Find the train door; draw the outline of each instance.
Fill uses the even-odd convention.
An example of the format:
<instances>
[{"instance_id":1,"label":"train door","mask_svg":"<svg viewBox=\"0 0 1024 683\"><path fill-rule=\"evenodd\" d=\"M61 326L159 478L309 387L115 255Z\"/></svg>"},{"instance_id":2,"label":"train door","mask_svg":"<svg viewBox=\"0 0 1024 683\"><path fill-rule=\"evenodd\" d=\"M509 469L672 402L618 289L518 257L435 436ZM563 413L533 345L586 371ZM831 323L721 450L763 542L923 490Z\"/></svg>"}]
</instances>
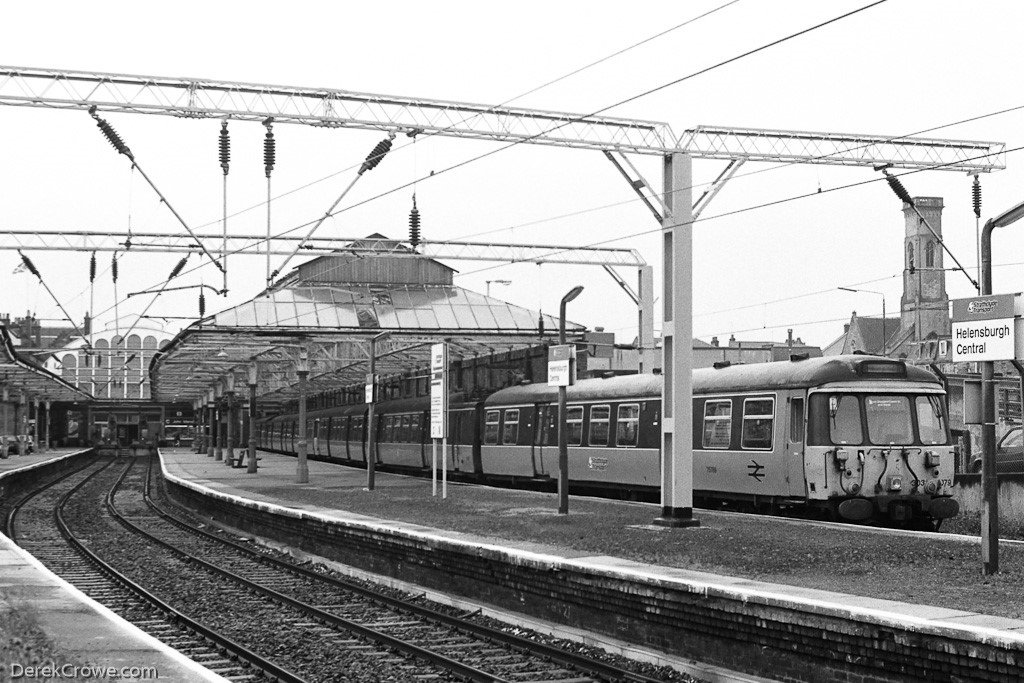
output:
<instances>
[{"instance_id":1,"label":"train door","mask_svg":"<svg viewBox=\"0 0 1024 683\"><path fill-rule=\"evenodd\" d=\"M538 476L548 475L558 472L557 425L558 405L546 404L536 404L534 414L535 419L534 424L532 449L534 465L534 470Z\"/></svg>"},{"instance_id":2,"label":"train door","mask_svg":"<svg viewBox=\"0 0 1024 683\"><path fill-rule=\"evenodd\" d=\"M802 497L806 496L806 486L804 470L804 463L805 423L805 402L803 394L790 396L789 405L788 427L785 442L785 457L790 496Z\"/></svg>"}]
</instances>

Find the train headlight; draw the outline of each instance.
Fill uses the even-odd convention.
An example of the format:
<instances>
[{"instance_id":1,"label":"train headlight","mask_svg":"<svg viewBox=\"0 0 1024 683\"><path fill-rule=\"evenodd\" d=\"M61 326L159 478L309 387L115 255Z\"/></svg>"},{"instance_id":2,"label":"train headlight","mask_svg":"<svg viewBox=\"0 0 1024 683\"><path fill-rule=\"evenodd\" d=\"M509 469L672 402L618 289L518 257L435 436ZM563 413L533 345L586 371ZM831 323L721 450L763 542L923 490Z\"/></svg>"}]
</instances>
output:
<instances>
[{"instance_id":1,"label":"train headlight","mask_svg":"<svg viewBox=\"0 0 1024 683\"><path fill-rule=\"evenodd\" d=\"M849 456L848 452L844 449L837 448L834 452L834 456L841 469L845 468L844 464L848 460Z\"/></svg>"},{"instance_id":2,"label":"train headlight","mask_svg":"<svg viewBox=\"0 0 1024 683\"><path fill-rule=\"evenodd\" d=\"M889 477L888 484L887 488L891 491L902 491L902 477L900 476L894 475Z\"/></svg>"},{"instance_id":3,"label":"train headlight","mask_svg":"<svg viewBox=\"0 0 1024 683\"><path fill-rule=\"evenodd\" d=\"M941 454L937 451L929 450L925 452L925 467L939 467L941 463Z\"/></svg>"}]
</instances>

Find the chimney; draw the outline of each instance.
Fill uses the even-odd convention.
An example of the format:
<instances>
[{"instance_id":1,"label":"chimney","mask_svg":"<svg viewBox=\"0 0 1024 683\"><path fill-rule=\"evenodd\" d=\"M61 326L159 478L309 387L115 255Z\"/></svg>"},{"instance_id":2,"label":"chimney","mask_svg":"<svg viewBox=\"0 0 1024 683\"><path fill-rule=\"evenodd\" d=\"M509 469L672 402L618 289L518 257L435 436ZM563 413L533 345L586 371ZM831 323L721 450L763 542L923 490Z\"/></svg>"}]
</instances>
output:
<instances>
[{"instance_id":1,"label":"chimney","mask_svg":"<svg viewBox=\"0 0 1024 683\"><path fill-rule=\"evenodd\" d=\"M730 347L735 347L736 345L736 340L735 335L730 335L729 344Z\"/></svg>"},{"instance_id":2,"label":"chimney","mask_svg":"<svg viewBox=\"0 0 1024 683\"><path fill-rule=\"evenodd\" d=\"M711 344L714 348L719 346L719 340L717 336L713 336L711 340Z\"/></svg>"}]
</instances>

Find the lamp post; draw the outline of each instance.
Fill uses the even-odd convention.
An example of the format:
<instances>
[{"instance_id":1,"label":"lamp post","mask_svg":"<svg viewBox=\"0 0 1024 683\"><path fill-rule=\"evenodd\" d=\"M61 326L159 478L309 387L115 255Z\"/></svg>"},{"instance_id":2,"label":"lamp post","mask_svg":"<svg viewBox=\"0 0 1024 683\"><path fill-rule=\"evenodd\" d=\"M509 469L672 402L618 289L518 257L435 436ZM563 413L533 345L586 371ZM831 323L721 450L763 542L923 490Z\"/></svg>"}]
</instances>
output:
<instances>
[{"instance_id":1,"label":"lamp post","mask_svg":"<svg viewBox=\"0 0 1024 683\"><path fill-rule=\"evenodd\" d=\"M993 574L998 572L998 485L995 460L995 421L996 417L995 400L994 361L981 361L982 395L982 498L981 527L983 574ZM981 233L981 272L980 295L992 295L992 252L991 243L992 231L998 227L1004 227L1024 217L1024 201L1009 210L986 222Z\"/></svg>"},{"instance_id":2,"label":"lamp post","mask_svg":"<svg viewBox=\"0 0 1024 683\"><path fill-rule=\"evenodd\" d=\"M568 514L568 463L566 422L567 402L567 386L559 386L558 395L558 431L559 472L558 479L559 507L558 514ZM561 298L559 324L559 344L564 346L566 342L566 306L584 290L583 286L576 286ZM569 381L571 382L575 373L575 368L570 355Z\"/></svg>"},{"instance_id":3,"label":"lamp post","mask_svg":"<svg viewBox=\"0 0 1024 683\"><path fill-rule=\"evenodd\" d=\"M883 356L887 355L886 342L887 344L886 323L886 302L884 293L872 290L859 289L844 287L838 287L837 289L850 292L859 293L871 293L879 295L882 297L882 354Z\"/></svg>"},{"instance_id":4,"label":"lamp post","mask_svg":"<svg viewBox=\"0 0 1024 683\"><path fill-rule=\"evenodd\" d=\"M224 386L222 380L215 383L214 393L215 399L215 410L216 414L214 423L215 427L214 436L215 445L214 452L214 459L219 462L223 460L224 454L223 443L224 441L225 427L222 423L223 413Z\"/></svg>"},{"instance_id":5,"label":"lamp post","mask_svg":"<svg viewBox=\"0 0 1024 683\"><path fill-rule=\"evenodd\" d=\"M506 286L511 285L511 280L500 279L496 280L486 280L486 293L489 298L490 296L490 287L492 283Z\"/></svg>"},{"instance_id":6,"label":"lamp post","mask_svg":"<svg viewBox=\"0 0 1024 683\"><path fill-rule=\"evenodd\" d=\"M235 414L234 393L235 377L232 370L225 377L225 397L226 413L225 440L224 461L227 466L234 467Z\"/></svg>"},{"instance_id":7,"label":"lamp post","mask_svg":"<svg viewBox=\"0 0 1024 683\"><path fill-rule=\"evenodd\" d=\"M258 374L257 376L257 366L254 362L248 368L249 406L249 426L248 459L247 473L257 473L257 467L256 446L257 442L256 434L257 404L256 394Z\"/></svg>"},{"instance_id":8,"label":"lamp post","mask_svg":"<svg viewBox=\"0 0 1024 683\"><path fill-rule=\"evenodd\" d=\"M308 483L309 479L307 456L306 421L306 404L307 380L309 372L308 357L308 352L305 346L300 348L296 369L298 377L298 408L297 443L298 459L296 483Z\"/></svg>"}]
</instances>

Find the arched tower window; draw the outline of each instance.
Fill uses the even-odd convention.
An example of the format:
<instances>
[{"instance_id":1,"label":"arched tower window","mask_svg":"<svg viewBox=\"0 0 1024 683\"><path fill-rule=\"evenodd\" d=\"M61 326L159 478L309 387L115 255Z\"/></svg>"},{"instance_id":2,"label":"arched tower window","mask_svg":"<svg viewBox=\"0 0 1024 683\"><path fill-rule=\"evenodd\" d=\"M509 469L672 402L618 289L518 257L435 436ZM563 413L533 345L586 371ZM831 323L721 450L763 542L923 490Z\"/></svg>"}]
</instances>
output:
<instances>
[{"instance_id":1,"label":"arched tower window","mask_svg":"<svg viewBox=\"0 0 1024 683\"><path fill-rule=\"evenodd\" d=\"M929 241L926 246L925 258L926 264L925 262L926 267L935 267L935 245L933 241Z\"/></svg>"}]
</instances>

